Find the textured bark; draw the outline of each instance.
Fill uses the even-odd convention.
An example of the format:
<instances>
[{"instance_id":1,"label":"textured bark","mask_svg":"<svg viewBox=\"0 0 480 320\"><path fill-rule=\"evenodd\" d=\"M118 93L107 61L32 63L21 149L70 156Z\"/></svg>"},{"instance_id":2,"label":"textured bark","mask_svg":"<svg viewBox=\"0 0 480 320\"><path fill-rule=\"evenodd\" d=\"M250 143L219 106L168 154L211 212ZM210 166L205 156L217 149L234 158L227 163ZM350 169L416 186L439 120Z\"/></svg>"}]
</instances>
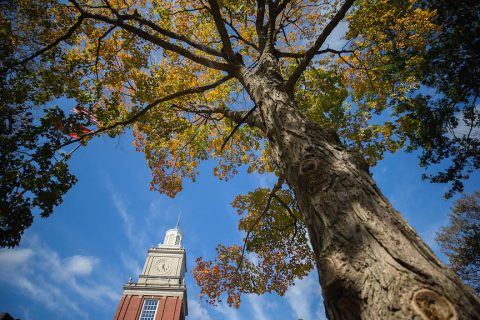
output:
<instances>
[{"instance_id":1,"label":"textured bark","mask_svg":"<svg viewBox=\"0 0 480 320\"><path fill-rule=\"evenodd\" d=\"M272 149L289 186L293 191L308 229L316 260L327 314L330 319L480 319L480 299L440 262L428 247L382 194L371 177L364 161L346 150L341 144L335 132L323 129L306 119L296 106L292 93L288 92L276 66L274 56L264 55L254 70L241 69L237 75L257 105Z\"/></svg>"}]
</instances>

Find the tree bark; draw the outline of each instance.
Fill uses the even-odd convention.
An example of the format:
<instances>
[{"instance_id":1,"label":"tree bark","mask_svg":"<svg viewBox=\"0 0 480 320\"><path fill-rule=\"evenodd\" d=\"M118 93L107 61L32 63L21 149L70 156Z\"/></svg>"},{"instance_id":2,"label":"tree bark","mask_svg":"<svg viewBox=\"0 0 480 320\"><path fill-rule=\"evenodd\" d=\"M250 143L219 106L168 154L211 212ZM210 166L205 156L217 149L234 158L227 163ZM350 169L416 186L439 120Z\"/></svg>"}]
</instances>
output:
<instances>
[{"instance_id":1,"label":"tree bark","mask_svg":"<svg viewBox=\"0 0 480 320\"><path fill-rule=\"evenodd\" d=\"M293 191L308 230L316 261L328 319L480 319L480 299L439 261L431 250L382 194L371 177L365 162L342 146L335 132L321 128L307 119L298 109L291 92L287 92L284 81L279 73L274 56L266 54L260 60L256 68L250 70L243 68L236 75L257 105L271 147L289 186Z\"/></svg>"}]
</instances>

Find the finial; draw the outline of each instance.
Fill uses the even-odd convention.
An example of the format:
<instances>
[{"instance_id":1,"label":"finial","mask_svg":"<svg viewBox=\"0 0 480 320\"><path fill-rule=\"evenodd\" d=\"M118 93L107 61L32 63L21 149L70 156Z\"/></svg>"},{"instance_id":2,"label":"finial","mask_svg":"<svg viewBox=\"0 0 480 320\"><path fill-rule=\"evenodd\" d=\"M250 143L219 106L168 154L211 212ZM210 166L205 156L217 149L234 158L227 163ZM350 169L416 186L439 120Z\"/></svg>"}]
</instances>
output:
<instances>
[{"instance_id":1,"label":"finial","mask_svg":"<svg viewBox=\"0 0 480 320\"><path fill-rule=\"evenodd\" d=\"M179 227L181 215L181 211L179 209L179 213L177 221L175 228L178 229Z\"/></svg>"}]
</instances>

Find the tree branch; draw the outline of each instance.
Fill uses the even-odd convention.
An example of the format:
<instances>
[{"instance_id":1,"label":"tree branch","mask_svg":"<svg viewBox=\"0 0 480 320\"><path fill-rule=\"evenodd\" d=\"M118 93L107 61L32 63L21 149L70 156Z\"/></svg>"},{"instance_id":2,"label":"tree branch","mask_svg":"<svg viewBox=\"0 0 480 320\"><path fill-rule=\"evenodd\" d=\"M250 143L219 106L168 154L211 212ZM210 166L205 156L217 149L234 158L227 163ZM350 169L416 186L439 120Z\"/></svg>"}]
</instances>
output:
<instances>
[{"instance_id":1,"label":"tree branch","mask_svg":"<svg viewBox=\"0 0 480 320\"><path fill-rule=\"evenodd\" d=\"M179 45L166 41L159 37L151 34L140 28L125 23L125 20L133 20L128 16L123 17L120 15L115 19L102 15L88 12L81 8L79 4L74 0L70 0L84 17L114 25L119 27L131 33L136 35L145 40L157 45L166 50L174 52L204 66L215 69L225 71L232 71L232 65L219 62L203 57L197 55Z\"/></svg>"},{"instance_id":2,"label":"tree branch","mask_svg":"<svg viewBox=\"0 0 480 320\"><path fill-rule=\"evenodd\" d=\"M305 55L305 53L299 52L284 52L276 50L274 54L278 57L291 58L303 58ZM344 53L353 53L353 51L351 50L337 50L329 48L325 49L323 49L316 52L315 55L329 53L333 53L339 55L343 54Z\"/></svg>"},{"instance_id":3,"label":"tree branch","mask_svg":"<svg viewBox=\"0 0 480 320\"><path fill-rule=\"evenodd\" d=\"M285 208L290 216L294 221L293 224L294 228L294 232L290 241L291 242L294 240L297 234L297 223L298 219L294 214L290 208L279 196L275 194L274 196L277 201Z\"/></svg>"},{"instance_id":4,"label":"tree branch","mask_svg":"<svg viewBox=\"0 0 480 320\"><path fill-rule=\"evenodd\" d=\"M240 122L238 122L234 129L233 129L224 141L220 149L222 152L224 148L228 141L232 138L234 134L239 128L246 120L256 109L256 105L248 111L243 117Z\"/></svg>"},{"instance_id":5,"label":"tree branch","mask_svg":"<svg viewBox=\"0 0 480 320\"><path fill-rule=\"evenodd\" d=\"M347 12L351 7L356 0L346 0L339 10L331 20L326 26L311 48L306 51L300 63L293 72L286 84L287 89L291 90L294 88L295 84L301 75L305 70L313 58L317 53L327 38L331 33L334 29L345 16Z\"/></svg>"},{"instance_id":6,"label":"tree branch","mask_svg":"<svg viewBox=\"0 0 480 320\"><path fill-rule=\"evenodd\" d=\"M291 1L292 0L282 0L277 6L274 13L275 18L278 17L279 14L282 13L282 12Z\"/></svg>"},{"instance_id":7,"label":"tree branch","mask_svg":"<svg viewBox=\"0 0 480 320\"><path fill-rule=\"evenodd\" d=\"M276 7L272 0L267 0L268 8L268 19L266 35L265 48L262 49L268 52L272 52L273 50L274 44L273 46L274 41L275 29L276 16L275 15Z\"/></svg>"},{"instance_id":8,"label":"tree branch","mask_svg":"<svg viewBox=\"0 0 480 320\"><path fill-rule=\"evenodd\" d=\"M153 30L159 33L172 39L178 40L183 42L189 45L194 48L202 51L208 54L219 57L223 57L222 53L202 43L193 40L183 35L180 35L169 30L164 29L151 21L144 18L138 14L133 15L119 15L119 19L123 17L132 19L151 28Z\"/></svg>"},{"instance_id":9,"label":"tree branch","mask_svg":"<svg viewBox=\"0 0 480 320\"><path fill-rule=\"evenodd\" d=\"M193 135L191 136L189 140L185 142L183 146L180 148L175 157L173 160L173 164L177 162L180 155L184 151L187 146L191 144L198 135L200 131L201 126L206 124L208 121L208 119L203 119L196 127Z\"/></svg>"},{"instance_id":10,"label":"tree branch","mask_svg":"<svg viewBox=\"0 0 480 320\"><path fill-rule=\"evenodd\" d=\"M286 209L288 213L293 219L297 220L297 218L294 214L289 206L279 196L275 194L274 196L281 205Z\"/></svg>"},{"instance_id":11,"label":"tree branch","mask_svg":"<svg viewBox=\"0 0 480 320\"><path fill-rule=\"evenodd\" d=\"M113 31L116 27L117 26L111 26L104 34L97 39L96 57L95 62L95 71L97 82L99 82L98 67L99 57L101 42L104 38L108 36L109 33Z\"/></svg>"},{"instance_id":12,"label":"tree branch","mask_svg":"<svg viewBox=\"0 0 480 320\"><path fill-rule=\"evenodd\" d=\"M6 66L7 67L0 71L0 73L2 73L17 66L24 64L34 59L44 53L48 51L56 46L61 42L66 40L72 36L74 32L78 29L85 19L86 17L82 14L81 14L74 25L70 27L66 33L42 49L36 52L28 57L23 59L23 60L16 62Z\"/></svg>"},{"instance_id":13,"label":"tree branch","mask_svg":"<svg viewBox=\"0 0 480 320\"><path fill-rule=\"evenodd\" d=\"M176 105L172 105L176 108L183 111L200 115L205 115L220 114L224 116L237 123L244 123L250 126L250 127L254 127L259 129L265 132L265 129L261 120L253 114L248 117L245 115L250 111L236 111L225 107L217 108L211 108L204 106L207 109L192 109L186 108L182 106ZM212 119L213 120L219 120L217 119Z\"/></svg>"},{"instance_id":14,"label":"tree branch","mask_svg":"<svg viewBox=\"0 0 480 320\"><path fill-rule=\"evenodd\" d=\"M290 2L292 0L285 0L274 2L271 0L267 0L268 8L268 22L266 28L267 28L266 35L266 39L265 48L267 52L271 53L275 50L274 45L276 41L277 32L276 31L276 23L278 15L283 12L283 11Z\"/></svg>"},{"instance_id":15,"label":"tree branch","mask_svg":"<svg viewBox=\"0 0 480 320\"><path fill-rule=\"evenodd\" d=\"M166 96L158 99L152 102L135 114L129 118L125 120L116 122L112 124L107 126L85 134L81 136L77 139L71 140L59 146L58 149L76 142L81 141L88 137L97 135L104 132L115 128L119 126L125 126L133 123L146 113L151 109L159 104L190 94L201 93L205 91L213 89L231 79L233 77L228 75L212 83L207 85L186 89Z\"/></svg>"},{"instance_id":16,"label":"tree branch","mask_svg":"<svg viewBox=\"0 0 480 320\"><path fill-rule=\"evenodd\" d=\"M234 38L244 43L249 46L258 51L258 46L254 43L245 39L238 31L230 21L229 23L226 19L225 22L233 31L234 31L235 35L231 35L230 37Z\"/></svg>"},{"instance_id":17,"label":"tree branch","mask_svg":"<svg viewBox=\"0 0 480 320\"><path fill-rule=\"evenodd\" d=\"M264 22L266 5L265 0L257 0L257 14L255 23L257 35L258 37L258 44L260 53L263 49L265 45L266 37Z\"/></svg>"},{"instance_id":18,"label":"tree branch","mask_svg":"<svg viewBox=\"0 0 480 320\"><path fill-rule=\"evenodd\" d=\"M280 189L284 182L284 177L280 176L271 191L267 200L266 206L265 207L263 211L257 218L247 232L244 242L242 250L242 253L238 264L237 265L237 273L241 268L243 263L247 242L249 237L254 228L268 211L270 207L271 203L272 200L276 192Z\"/></svg>"},{"instance_id":19,"label":"tree branch","mask_svg":"<svg viewBox=\"0 0 480 320\"><path fill-rule=\"evenodd\" d=\"M232 48L228 32L225 26L220 10L217 0L208 0L211 10L209 10L213 18L218 32L222 41L223 46L222 51L227 61L235 62L236 58Z\"/></svg>"}]
</instances>

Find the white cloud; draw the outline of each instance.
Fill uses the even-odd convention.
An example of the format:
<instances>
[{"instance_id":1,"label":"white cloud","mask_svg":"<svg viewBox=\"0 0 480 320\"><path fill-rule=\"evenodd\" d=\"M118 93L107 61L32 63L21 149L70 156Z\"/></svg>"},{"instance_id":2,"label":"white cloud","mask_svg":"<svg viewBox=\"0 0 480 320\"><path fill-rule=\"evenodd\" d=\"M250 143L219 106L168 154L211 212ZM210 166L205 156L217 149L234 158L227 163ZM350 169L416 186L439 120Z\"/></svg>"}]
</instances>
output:
<instances>
[{"instance_id":1,"label":"white cloud","mask_svg":"<svg viewBox=\"0 0 480 320\"><path fill-rule=\"evenodd\" d=\"M92 272L94 265L98 263L98 259L94 257L75 255L65 259L64 265L65 263L65 272L66 272L72 275L88 275Z\"/></svg>"},{"instance_id":2,"label":"white cloud","mask_svg":"<svg viewBox=\"0 0 480 320\"><path fill-rule=\"evenodd\" d=\"M256 184L256 187L267 188L272 188L272 186L276 183L278 179L274 174L268 173L261 174L255 173L254 172L251 176L253 180Z\"/></svg>"},{"instance_id":3,"label":"white cloud","mask_svg":"<svg viewBox=\"0 0 480 320\"><path fill-rule=\"evenodd\" d=\"M123 228L123 232L129 244L120 255L123 265L130 273L133 278L141 273L147 250L151 245L155 245L163 241L164 231L167 228L162 228L166 221L176 221L179 210L160 199L152 200L148 205L148 210L145 212L136 212L137 208L128 205L129 198L117 191L108 176L106 182L106 186L109 193L116 212L120 218Z\"/></svg>"},{"instance_id":4,"label":"white cloud","mask_svg":"<svg viewBox=\"0 0 480 320\"><path fill-rule=\"evenodd\" d=\"M23 238L27 248L0 250L0 282L15 288L30 298L59 313L65 318L78 318L87 319L88 315L81 307L81 298L102 306L108 305L118 300L118 293L107 285L92 281L89 277L100 260L94 257L78 255L61 258L58 253L40 242L38 237Z\"/></svg>"},{"instance_id":5,"label":"white cloud","mask_svg":"<svg viewBox=\"0 0 480 320\"><path fill-rule=\"evenodd\" d=\"M247 298L253 311L254 317L254 319L259 320L267 320L271 319L266 315L265 309L269 309L272 308L272 304L268 302L266 298L258 295L248 295Z\"/></svg>"},{"instance_id":6,"label":"white cloud","mask_svg":"<svg viewBox=\"0 0 480 320\"><path fill-rule=\"evenodd\" d=\"M224 316L225 319L234 320L239 320L238 312L237 309L230 307L225 303L220 303L214 310L220 313Z\"/></svg>"},{"instance_id":7,"label":"white cloud","mask_svg":"<svg viewBox=\"0 0 480 320\"><path fill-rule=\"evenodd\" d=\"M169 211L161 210L161 200L155 200L150 202L148 211L146 215L138 214L135 215L129 212L128 201L128 197L123 196L117 191L108 176L106 182L107 189L117 213L121 220L123 228L123 232L128 241L129 245L125 247L123 251L119 252L123 266L129 273L132 278L137 277L142 271L143 264L148 247L154 243L149 243L148 239L159 239L160 233L159 227L168 215Z\"/></svg>"},{"instance_id":8,"label":"white cloud","mask_svg":"<svg viewBox=\"0 0 480 320\"><path fill-rule=\"evenodd\" d=\"M11 268L9 267L15 268L22 265L31 258L31 257L33 253L31 249L27 249L7 250L6 249L0 251L0 270L4 268Z\"/></svg>"},{"instance_id":9,"label":"white cloud","mask_svg":"<svg viewBox=\"0 0 480 320\"><path fill-rule=\"evenodd\" d=\"M285 295L286 298L294 314L296 319L310 320L311 319L325 319L325 317L319 317L319 315L323 315L323 307L321 291L319 283L314 275L315 270L308 276L300 280L296 280L294 285L289 288Z\"/></svg>"},{"instance_id":10,"label":"white cloud","mask_svg":"<svg viewBox=\"0 0 480 320\"><path fill-rule=\"evenodd\" d=\"M60 288L42 279L33 280L31 274L21 274L11 270L5 274L4 273L0 279L1 280L17 288L26 295L42 304L52 310L59 312L62 316L74 318L80 316L84 318L89 316L83 311L82 311L78 304L63 294Z\"/></svg>"},{"instance_id":11,"label":"white cloud","mask_svg":"<svg viewBox=\"0 0 480 320\"><path fill-rule=\"evenodd\" d=\"M200 303L194 300L188 300L188 312L189 310L188 319L191 320L211 320L211 318L208 312L205 308L202 307Z\"/></svg>"},{"instance_id":12,"label":"white cloud","mask_svg":"<svg viewBox=\"0 0 480 320\"><path fill-rule=\"evenodd\" d=\"M146 247L144 237L144 233L135 232L135 221L129 213L125 204L122 198L114 188L110 180L111 179L107 179L107 188L111 196L114 205L117 210L116 211L120 217L122 221L123 226L125 235L130 243L136 251L144 249Z\"/></svg>"},{"instance_id":13,"label":"white cloud","mask_svg":"<svg viewBox=\"0 0 480 320\"><path fill-rule=\"evenodd\" d=\"M129 242L134 253L141 253L141 257L144 258L144 251L153 243L149 243L149 239L157 239L157 241L163 241L163 234L161 234L161 226L167 221L175 222L180 211L172 206L167 204L163 205L163 201L160 199L153 200L149 203L147 212L135 212L135 207L131 213L127 204L129 199L117 191L109 178L107 178L106 183L107 189L110 194L114 206L122 222L124 233ZM143 232L138 232L139 229Z\"/></svg>"}]
</instances>

